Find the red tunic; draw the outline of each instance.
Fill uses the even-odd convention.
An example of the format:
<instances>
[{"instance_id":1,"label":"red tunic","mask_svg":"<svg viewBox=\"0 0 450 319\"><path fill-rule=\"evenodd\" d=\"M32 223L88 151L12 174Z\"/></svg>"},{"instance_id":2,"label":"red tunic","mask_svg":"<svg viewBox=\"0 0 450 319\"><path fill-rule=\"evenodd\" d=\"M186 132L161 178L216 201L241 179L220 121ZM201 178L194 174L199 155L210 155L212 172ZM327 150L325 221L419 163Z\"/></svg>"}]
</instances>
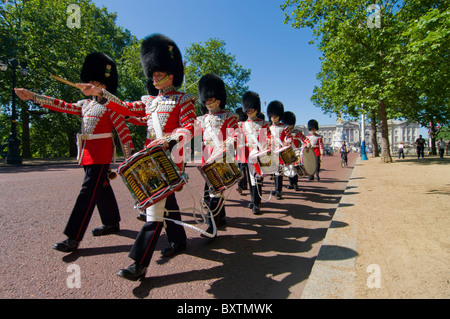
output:
<instances>
[{"instance_id":1,"label":"red tunic","mask_svg":"<svg viewBox=\"0 0 450 319\"><path fill-rule=\"evenodd\" d=\"M190 141L194 134L194 122L196 118L194 105L197 98L192 95L177 91L171 87L160 91L157 96L153 96L147 95L142 97L141 101L129 102L124 102L105 90L103 90L104 105L108 108L120 114L129 116L140 117L146 120L148 133L148 142L161 137L169 137L170 139L177 140L180 158L174 158L176 164L181 168L183 165L183 156L182 149L183 145ZM157 115L157 119L153 119L153 114ZM161 130L159 133L159 126L154 123L159 123ZM133 120L138 123L143 121ZM162 134L162 136L157 135Z\"/></svg>"},{"instance_id":2,"label":"red tunic","mask_svg":"<svg viewBox=\"0 0 450 319\"><path fill-rule=\"evenodd\" d=\"M35 94L34 102L39 105L48 109L55 111L69 114L82 116L82 125L81 134L86 138L82 140L80 159L80 165L103 164L107 164L111 163L113 156L113 149L114 143L112 133L113 127L118 134L124 156L130 156L133 145L130 132L126 125L124 117L108 109L94 100L82 100L75 103L70 103L57 99L41 95ZM112 135L108 137L96 138L101 134L108 135L108 133Z\"/></svg>"},{"instance_id":3,"label":"red tunic","mask_svg":"<svg viewBox=\"0 0 450 319\"><path fill-rule=\"evenodd\" d=\"M306 143L310 143L313 150L314 150L316 157L323 156L324 152L324 146L322 136L318 134L312 133L307 136L307 140Z\"/></svg>"},{"instance_id":4,"label":"red tunic","mask_svg":"<svg viewBox=\"0 0 450 319\"><path fill-rule=\"evenodd\" d=\"M307 138L303 133L301 130L296 129L292 129L291 132L291 142L293 146L294 149L300 148L302 145L302 143L306 143L307 139Z\"/></svg>"}]
</instances>

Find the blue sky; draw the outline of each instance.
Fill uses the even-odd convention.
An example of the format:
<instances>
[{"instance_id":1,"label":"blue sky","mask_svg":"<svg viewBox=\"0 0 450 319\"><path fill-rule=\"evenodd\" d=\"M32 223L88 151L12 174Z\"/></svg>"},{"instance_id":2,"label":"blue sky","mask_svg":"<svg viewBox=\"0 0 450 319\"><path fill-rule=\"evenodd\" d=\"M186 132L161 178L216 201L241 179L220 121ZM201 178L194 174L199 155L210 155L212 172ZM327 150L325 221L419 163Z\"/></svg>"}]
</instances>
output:
<instances>
[{"instance_id":1,"label":"blue sky","mask_svg":"<svg viewBox=\"0 0 450 319\"><path fill-rule=\"evenodd\" d=\"M193 43L203 43L211 38L218 38L226 42L226 51L236 56L236 62L252 71L251 79L248 83L249 89L260 94L263 112L270 101L279 100L284 104L285 109L296 113L297 124L306 124L309 119L315 118L322 124L335 124L336 116L325 115L320 108L315 107L310 100L315 85L317 85L316 75L320 70L319 53L315 46L307 43L312 39L312 32L308 29L294 29L284 23L284 13L279 7L285 0L167 0L163 1L121 0L94 0L93 3L100 7L105 6L109 12L117 12L117 24L128 30L139 39L156 32L167 35L175 41L182 52Z\"/></svg>"}]
</instances>

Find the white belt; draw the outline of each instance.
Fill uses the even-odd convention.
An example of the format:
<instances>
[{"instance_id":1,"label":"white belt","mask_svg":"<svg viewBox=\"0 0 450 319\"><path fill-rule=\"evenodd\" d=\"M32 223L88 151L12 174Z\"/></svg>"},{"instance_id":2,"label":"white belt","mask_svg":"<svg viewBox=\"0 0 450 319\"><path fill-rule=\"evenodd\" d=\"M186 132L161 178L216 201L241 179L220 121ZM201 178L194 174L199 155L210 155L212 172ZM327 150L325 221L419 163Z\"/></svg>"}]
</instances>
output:
<instances>
[{"instance_id":1,"label":"white belt","mask_svg":"<svg viewBox=\"0 0 450 319\"><path fill-rule=\"evenodd\" d=\"M79 138L82 140L87 140L100 139L113 137L113 134L111 133L100 133L98 134L77 134L77 139L79 135Z\"/></svg>"},{"instance_id":2,"label":"white belt","mask_svg":"<svg viewBox=\"0 0 450 319\"><path fill-rule=\"evenodd\" d=\"M81 162L81 158L83 143L84 140L91 140L98 139L111 138L113 137L113 133L112 132L110 133L88 134L77 134L77 151L78 149L77 155L77 159L80 163Z\"/></svg>"}]
</instances>

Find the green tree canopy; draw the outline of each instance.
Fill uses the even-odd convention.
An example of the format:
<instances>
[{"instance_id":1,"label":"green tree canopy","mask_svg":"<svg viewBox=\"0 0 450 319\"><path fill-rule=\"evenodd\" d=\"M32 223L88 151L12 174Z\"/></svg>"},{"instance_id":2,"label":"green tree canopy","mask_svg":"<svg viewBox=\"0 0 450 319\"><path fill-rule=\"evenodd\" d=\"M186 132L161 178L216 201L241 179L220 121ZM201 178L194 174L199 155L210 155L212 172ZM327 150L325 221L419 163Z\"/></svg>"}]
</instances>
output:
<instances>
[{"instance_id":1,"label":"green tree canopy","mask_svg":"<svg viewBox=\"0 0 450 319\"><path fill-rule=\"evenodd\" d=\"M128 81L132 78L138 79L141 75L133 64L139 65L139 59L128 62L120 58L127 55L127 49L139 42L129 31L115 25L116 13L110 13L104 8L99 8L87 0L60 0L50 1L28 0L2 0L0 8L0 59L7 60L14 58L21 62L27 62L29 73L25 79L19 78L17 86L26 88L38 93L73 102L85 98L80 92L73 88L50 79L50 75L54 74L74 82L80 81L80 72L83 61L87 54L97 51L107 54L119 64L119 87L126 86L119 94L135 94L140 90L145 94L145 87L138 80ZM75 133L79 131L80 117L45 110L21 101L17 101L22 127L23 157L29 157L33 154L40 156L76 155ZM11 76L9 72L0 74L0 104L4 113L8 113L11 100ZM31 123L30 136L25 134ZM131 70L135 74L121 72L126 67L127 72ZM30 143L30 137L34 142ZM48 145L52 145L50 151Z\"/></svg>"},{"instance_id":2,"label":"green tree canopy","mask_svg":"<svg viewBox=\"0 0 450 319\"><path fill-rule=\"evenodd\" d=\"M222 78L225 83L227 92L227 108L234 111L240 104L243 93L248 90L247 82L249 81L251 72L249 69L245 69L237 63L235 55L226 52L226 45L225 41L218 39L212 38L205 41L204 45L201 43L193 43L186 51L185 58L186 62L185 75L185 85L186 91L194 95L198 95L198 82L203 75L210 73L216 74ZM199 104L196 108L197 114L201 114Z\"/></svg>"},{"instance_id":3,"label":"green tree canopy","mask_svg":"<svg viewBox=\"0 0 450 319\"><path fill-rule=\"evenodd\" d=\"M400 117L413 120L411 113L418 113L418 107L411 112L405 112L405 107L420 106L426 112L433 113L433 108L430 104L420 103L418 98L423 97L424 87L419 83L424 83L424 78L417 82L412 75L418 71L407 72L404 65L410 65L415 60L422 59L426 56L431 59L425 63L430 66L442 59L439 55L444 51L428 56L426 50L411 56L418 44L414 44L411 27L414 22L427 15L430 10L436 10L441 14L449 9L445 1L377 1L375 6L372 1L313 1L288 0L280 8L285 11L286 23L290 23L295 28L311 27L318 47L323 54L321 71L318 75L321 85L315 88L312 101L326 112L354 116L361 112L371 113L375 110L381 124L382 162L391 162L389 146L387 119ZM447 82L443 82L435 70L422 68L422 77L432 77L438 83L428 97L439 95L437 87L448 87ZM437 51L443 49L442 43L445 39L446 35L439 32L436 23L432 26L436 32L434 38L430 39L436 46ZM442 64L449 62L437 63L445 69Z\"/></svg>"}]
</instances>

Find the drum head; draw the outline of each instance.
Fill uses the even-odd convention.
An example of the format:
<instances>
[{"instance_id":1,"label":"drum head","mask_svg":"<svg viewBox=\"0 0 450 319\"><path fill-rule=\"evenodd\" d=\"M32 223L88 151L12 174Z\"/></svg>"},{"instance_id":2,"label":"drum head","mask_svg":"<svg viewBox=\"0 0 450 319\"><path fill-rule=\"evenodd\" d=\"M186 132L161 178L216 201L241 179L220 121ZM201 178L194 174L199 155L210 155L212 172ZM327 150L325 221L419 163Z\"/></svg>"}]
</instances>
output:
<instances>
[{"instance_id":1,"label":"drum head","mask_svg":"<svg viewBox=\"0 0 450 319\"><path fill-rule=\"evenodd\" d=\"M309 148L304 148L302 151L302 159L303 167L307 174L309 175L313 175L316 170L317 166L316 156L313 150Z\"/></svg>"}]
</instances>

